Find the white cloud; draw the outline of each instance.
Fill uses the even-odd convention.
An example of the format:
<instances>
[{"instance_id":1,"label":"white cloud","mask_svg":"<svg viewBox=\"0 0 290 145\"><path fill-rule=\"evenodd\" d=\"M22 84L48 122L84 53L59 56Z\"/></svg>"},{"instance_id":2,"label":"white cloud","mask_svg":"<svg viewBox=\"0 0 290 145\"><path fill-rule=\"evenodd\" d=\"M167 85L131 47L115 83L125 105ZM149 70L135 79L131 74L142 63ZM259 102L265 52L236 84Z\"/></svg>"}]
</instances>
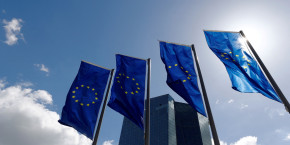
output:
<instances>
[{"instance_id":1,"label":"white cloud","mask_svg":"<svg viewBox=\"0 0 290 145\"><path fill-rule=\"evenodd\" d=\"M33 86L33 83L29 82L21 82L19 83L16 84L23 87L29 87Z\"/></svg>"},{"instance_id":2,"label":"white cloud","mask_svg":"<svg viewBox=\"0 0 290 145\"><path fill-rule=\"evenodd\" d=\"M245 137L244 137L240 139L236 142L235 143L231 143L228 145L258 145L257 142L257 137L253 136L247 136ZM220 141L220 145L227 145L229 144L223 141ZM214 143L212 139L212 144L214 145Z\"/></svg>"},{"instance_id":3,"label":"white cloud","mask_svg":"<svg viewBox=\"0 0 290 145\"><path fill-rule=\"evenodd\" d=\"M3 22L5 24L4 27L6 34L6 39L8 39L4 42L9 45L13 45L16 44L19 38L22 39L24 39L23 34L21 32L22 25L20 24L24 21L22 19L18 19L14 18L10 21L8 21L4 19Z\"/></svg>"},{"instance_id":4,"label":"white cloud","mask_svg":"<svg viewBox=\"0 0 290 145\"><path fill-rule=\"evenodd\" d=\"M285 138L284 140L290 141L290 134L288 134Z\"/></svg>"},{"instance_id":5,"label":"white cloud","mask_svg":"<svg viewBox=\"0 0 290 145\"><path fill-rule=\"evenodd\" d=\"M229 104L234 102L234 100L232 99L228 101Z\"/></svg>"},{"instance_id":6,"label":"white cloud","mask_svg":"<svg viewBox=\"0 0 290 145\"><path fill-rule=\"evenodd\" d=\"M279 135L277 136L283 136L283 140L288 141L290 141L290 133L289 132L282 129L277 129L276 128L275 133Z\"/></svg>"},{"instance_id":7,"label":"white cloud","mask_svg":"<svg viewBox=\"0 0 290 145\"><path fill-rule=\"evenodd\" d=\"M240 109L244 109L248 107L248 105L242 104L241 105Z\"/></svg>"},{"instance_id":8,"label":"white cloud","mask_svg":"<svg viewBox=\"0 0 290 145\"><path fill-rule=\"evenodd\" d=\"M215 103L215 104L219 104L220 102L220 100L218 98Z\"/></svg>"},{"instance_id":9,"label":"white cloud","mask_svg":"<svg viewBox=\"0 0 290 145\"><path fill-rule=\"evenodd\" d=\"M59 115L55 112L48 109L46 105L53 103L52 97L47 91L43 90L35 90L28 88L24 88L19 85L14 86L4 87L0 88L0 124L1 128L0 133L0 145L14 145L18 144L25 145L90 145L92 141L82 135L78 134L75 130L69 127L64 126L58 123Z\"/></svg>"},{"instance_id":10,"label":"white cloud","mask_svg":"<svg viewBox=\"0 0 290 145\"><path fill-rule=\"evenodd\" d=\"M285 116L286 112L287 113L285 109L283 108L284 109L279 108L267 107L264 109L266 113L267 113L270 118L275 118L277 116Z\"/></svg>"},{"instance_id":11,"label":"white cloud","mask_svg":"<svg viewBox=\"0 0 290 145\"><path fill-rule=\"evenodd\" d=\"M257 145L257 137L251 136L246 136L248 137L244 137L242 138L238 141L234 143L229 144L232 145Z\"/></svg>"},{"instance_id":12,"label":"white cloud","mask_svg":"<svg viewBox=\"0 0 290 145\"><path fill-rule=\"evenodd\" d=\"M227 143L226 142L220 141L220 145L227 145Z\"/></svg>"},{"instance_id":13,"label":"white cloud","mask_svg":"<svg viewBox=\"0 0 290 145\"><path fill-rule=\"evenodd\" d=\"M109 140L107 141L106 141L102 144L105 145L113 145L114 140Z\"/></svg>"},{"instance_id":14,"label":"white cloud","mask_svg":"<svg viewBox=\"0 0 290 145\"><path fill-rule=\"evenodd\" d=\"M35 65L38 69L39 67L39 70L47 73L47 77L49 75L49 71L48 67L47 67L43 64L34 64L34 67Z\"/></svg>"},{"instance_id":15,"label":"white cloud","mask_svg":"<svg viewBox=\"0 0 290 145\"><path fill-rule=\"evenodd\" d=\"M5 82L4 80L0 80L0 91L2 87L3 88L4 88L6 83Z\"/></svg>"}]
</instances>

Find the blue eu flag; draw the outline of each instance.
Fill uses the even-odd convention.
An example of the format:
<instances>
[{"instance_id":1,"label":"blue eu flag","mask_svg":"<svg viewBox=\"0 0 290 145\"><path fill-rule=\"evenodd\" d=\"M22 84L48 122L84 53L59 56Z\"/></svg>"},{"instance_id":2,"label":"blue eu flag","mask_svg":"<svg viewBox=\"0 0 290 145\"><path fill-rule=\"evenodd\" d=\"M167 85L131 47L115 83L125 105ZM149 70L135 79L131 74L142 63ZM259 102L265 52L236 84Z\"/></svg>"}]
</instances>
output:
<instances>
[{"instance_id":1,"label":"blue eu flag","mask_svg":"<svg viewBox=\"0 0 290 145\"><path fill-rule=\"evenodd\" d=\"M203 115L206 116L206 115L202 98L199 88L198 89L197 76L194 67L193 59L192 54L191 47L189 46L173 44L172 43L160 42L160 48L161 58L165 66L167 73L167 80L166 82L170 88L176 92L179 95L187 102L197 111Z\"/></svg>"},{"instance_id":2,"label":"blue eu flag","mask_svg":"<svg viewBox=\"0 0 290 145\"><path fill-rule=\"evenodd\" d=\"M93 136L96 122L97 120L98 114L102 101L107 82L110 72L110 70L102 68L98 66L82 61L80 66L79 71L67 95L65 106L63 108L61 118L59 121L61 124L72 127L89 138L93 140Z\"/></svg>"},{"instance_id":3,"label":"blue eu flag","mask_svg":"<svg viewBox=\"0 0 290 145\"><path fill-rule=\"evenodd\" d=\"M232 89L245 93L260 93L269 98L277 101L282 102L278 96L264 75L257 63L252 57L246 50L248 47L244 39L239 32L221 32L205 31L205 36L209 47L224 64L230 77L232 84Z\"/></svg>"},{"instance_id":4,"label":"blue eu flag","mask_svg":"<svg viewBox=\"0 0 290 145\"><path fill-rule=\"evenodd\" d=\"M116 57L116 61L117 65L114 83L111 90L111 95L110 100L108 103L109 107L123 115L129 119L142 129L144 129L143 125L144 103L145 87L146 65L146 60L140 59L135 58L117 54Z\"/></svg>"}]
</instances>

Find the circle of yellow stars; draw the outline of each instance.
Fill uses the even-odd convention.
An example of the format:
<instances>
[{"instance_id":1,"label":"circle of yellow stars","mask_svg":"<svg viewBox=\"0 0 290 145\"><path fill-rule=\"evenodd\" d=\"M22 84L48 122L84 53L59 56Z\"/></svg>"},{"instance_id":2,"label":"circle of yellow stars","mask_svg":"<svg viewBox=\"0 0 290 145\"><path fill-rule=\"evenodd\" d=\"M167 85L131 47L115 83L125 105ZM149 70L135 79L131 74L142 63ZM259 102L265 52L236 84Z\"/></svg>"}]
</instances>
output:
<instances>
[{"instance_id":1,"label":"circle of yellow stars","mask_svg":"<svg viewBox=\"0 0 290 145\"><path fill-rule=\"evenodd\" d=\"M250 66L251 66L250 62L252 62L247 58L246 58L245 54L244 56L234 55L233 56L235 57L241 60L242 60L246 61L248 66L241 66L242 68L247 69L249 65ZM226 53L221 53L220 57L221 55L221 57L227 59L225 60L230 60L231 57L230 55L234 53L230 52L228 53L230 54ZM231 59L233 62L237 62L233 59ZM238 58L241 57L242 57L242 59Z\"/></svg>"},{"instance_id":2,"label":"circle of yellow stars","mask_svg":"<svg viewBox=\"0 0 290 145\"><path fill-rule=\"evenodd\" d=\"M182 82L185 82L183 83L188 82L186 81L192 79L189 77L193 76L189 73L189 71L185 69L181 66L180 67L187 75L187 77L183 79L182 78ZM168 68L170 69L175 67L179 67L178 64L174 64L173 66L169 65Z\"/></svg>"},{"instance_id":3,"label":"circle of yellow stars","mask_svg":"<svg viewBox=\"0 0 290 145\"><path fill-rule=\"evenodd\" d=\"M96 90L95 89L90 87L91 86L80 85L82 86L76 86L74 90L72 92L72 98L73 98L75 103L79 103L81 106L85 106L90 107L88 106L95 104L96 102L94 101L98 100L98 96L97 98L98 93L94 91ZM77 91L81 88L83 89L86 88L91 91L95 92L94 95L94 100L90 103L85 103L80 101L82 100L76 99L76 91Z\"/></svg>"},{"instance_id":4,"label":"circle of yellow stars","mask_svg":"<svg viewBox=\"0 0 290 145\"><path fill-rule=\"evenodd\" d=\"M137 80L133 77L131 77L121 73L119 73L116 78L117 79L117 83L120 84L120 88L121 88L127 96L129 94L134 95L140 93L140 86L138 82L135 81ZM121 78L124 78L125 76L125 79L132 80L134 85L136 86L136 89L131 91L129 91L125 90L124 86L121 85Z\"/></svg>"}]
</instances>

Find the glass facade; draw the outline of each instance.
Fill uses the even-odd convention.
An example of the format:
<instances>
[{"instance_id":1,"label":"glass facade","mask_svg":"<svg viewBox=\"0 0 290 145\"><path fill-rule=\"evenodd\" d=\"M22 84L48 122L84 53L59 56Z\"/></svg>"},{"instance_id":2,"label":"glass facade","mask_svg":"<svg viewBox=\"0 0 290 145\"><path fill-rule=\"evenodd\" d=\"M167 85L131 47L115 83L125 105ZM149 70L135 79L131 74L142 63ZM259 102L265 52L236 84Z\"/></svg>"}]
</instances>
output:
<instances>
[{"instance_id":1,"label":"glass facade","mask_svg":"<svg viewBox=\"0 0 290 145\"><path fill-rule=\"evenodd\" d=\"M151 98L150 103L150 110L151 108L150 117L150 141L151 145L211 145L211 140L207 118L199 114L187 104L175 102L171 96L167 94L155 98ZM144 145L144 134L143 130L126 118L124 118L121 134L119 142L119 145Z\"/></svg>"}]
</instances>

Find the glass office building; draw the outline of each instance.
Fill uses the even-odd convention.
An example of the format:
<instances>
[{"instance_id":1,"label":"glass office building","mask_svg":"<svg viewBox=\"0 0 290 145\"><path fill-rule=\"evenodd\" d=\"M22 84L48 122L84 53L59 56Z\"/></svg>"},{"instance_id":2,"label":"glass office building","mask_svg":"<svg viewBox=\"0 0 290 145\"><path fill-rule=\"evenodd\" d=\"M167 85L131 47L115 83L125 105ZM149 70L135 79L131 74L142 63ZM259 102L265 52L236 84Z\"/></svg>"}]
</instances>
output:
<instances>
[{"instance_id":1,"label":"glass office building","mask_svg":"<svg viewBox=\"0 0 290 145\"><path fill-rule=\"evenodd\" d=\"M208 119L195 111L192 107L187 104L183 103L175 102L171 96L167 94L159 97L151 98L150 103L150 120L150 130L150 144L153 145L212 145L209 127ZM136 125L126 118L124 118L121 134L119 142L119 145L144 145L144 132Z\"/></svg>"}]
</instances>

